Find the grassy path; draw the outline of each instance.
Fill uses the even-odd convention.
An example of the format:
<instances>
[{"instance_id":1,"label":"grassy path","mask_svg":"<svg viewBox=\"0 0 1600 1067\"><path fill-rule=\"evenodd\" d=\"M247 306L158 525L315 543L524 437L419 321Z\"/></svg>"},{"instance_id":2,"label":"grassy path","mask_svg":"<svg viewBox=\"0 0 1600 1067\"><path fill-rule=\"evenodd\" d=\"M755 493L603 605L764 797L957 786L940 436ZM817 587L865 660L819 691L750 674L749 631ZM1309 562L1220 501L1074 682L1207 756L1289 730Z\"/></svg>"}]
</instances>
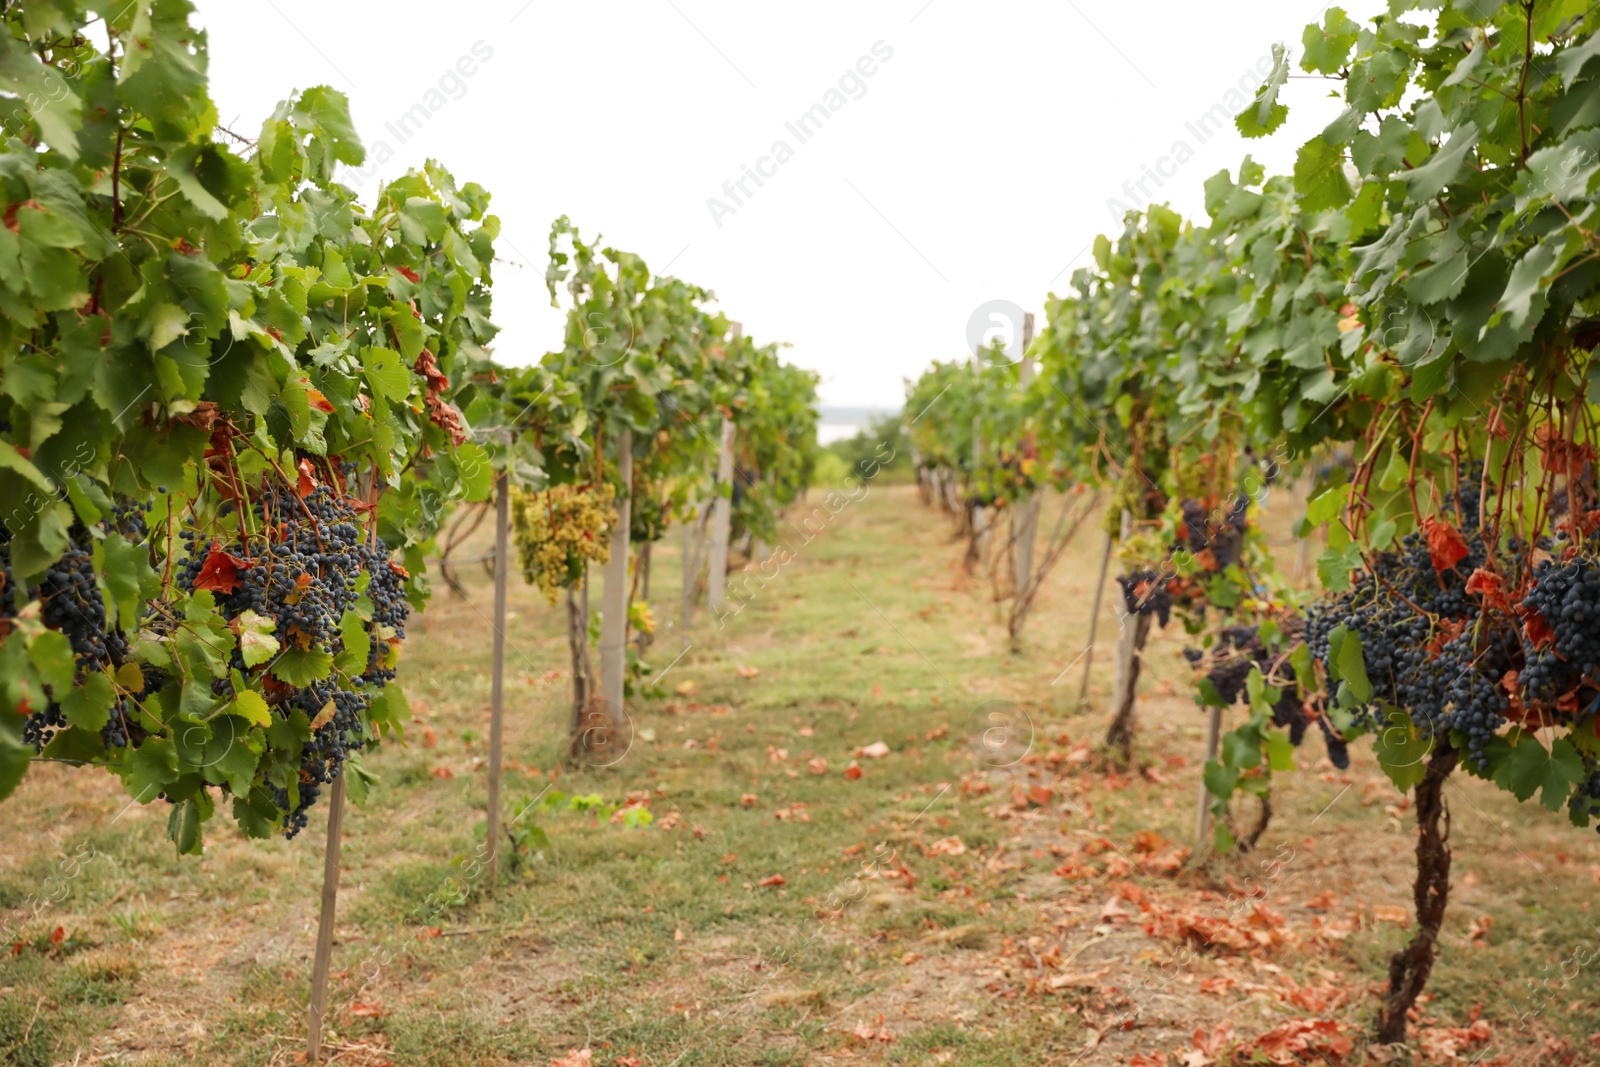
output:
<instances>
[{"instance_id":1,"label":"grassy path","mask_svg":"<svg viewBox=\"0 0 1600 1067\"><path fill-rule=\"evenodd\" d=\"M599 1065L870 1063L1033 1064L1208 1063L1235 1041L1327 1064L1358 1063L1387 955L1407 934L1412 833L1408 810L1360 744L1349 772L1333 771L1313 737L1275 799L1276 815L1257 853L1197 874L1178 869L1192 826L1202 719L1186 698L1181 632L1155 635L1143 690L1138 771L1118 775L1098 761L1115 623L1108 603L1089 705L1073 706L1100 541L1091 529L1070 549L1040 602L1023 653L1011 654L985 581L961 574L961 547L908 487L876 487L859 501L826 503L787 542L793 555L722 628L702 614L688 647L675 627L677 538L657 547L658 697L635 701L633 748L614 768L557 771L566 718L565 635L535 589L512 584L507 793L513 815L547 789L647 805L655 821L639 829L574 810L523 815L548 841L518 860L494 894L466 868L482 825L490 647L485 576L467 574L468 600L443 594L411 630L401 676L417 715L406 747L390 746L368 761L383 783L348 819L333 997L336 1062L355 1065L542 1065L580 1049ZM129 808L115 781L46 765L3 808L10 823L0 843L0 905L21 948L0 963L0 1064L289 1064L299 1047L321 861L321 816L297 842L245 843L218 821L200 861L174 859L160 808ZM1600 872L1596 838L1462 778L1450 785L1457 884L1420 1036L1431 1062L1597 1063L1590 1035L1600 1027L1600 929L1591 906Z\"/></svg>"}]
</instances>

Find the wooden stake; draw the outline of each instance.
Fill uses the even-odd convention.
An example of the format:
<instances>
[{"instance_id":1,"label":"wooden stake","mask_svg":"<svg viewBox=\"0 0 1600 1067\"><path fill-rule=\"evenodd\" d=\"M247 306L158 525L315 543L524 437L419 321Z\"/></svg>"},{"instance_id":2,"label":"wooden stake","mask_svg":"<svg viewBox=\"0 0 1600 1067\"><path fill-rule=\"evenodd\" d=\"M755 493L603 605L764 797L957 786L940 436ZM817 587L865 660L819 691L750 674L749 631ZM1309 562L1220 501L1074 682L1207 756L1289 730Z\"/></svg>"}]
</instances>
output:
<instances>
[{"instance_id":1,"label":"wooden stake","mask_svg":"<svg viewBox=\"0 0 1600 1067\"><path fill-rule=\"evenodd\" d=\"M1205 764L1217 757L1219 746L1222 708L1212 706L1209 711L1205 761L1201 765L1201 779L1198 792L1198 805L1196 823L1194 855L1199 856L1209 848L1208 838L1210 829L1210 794L1205 785L1204 774Z\"/></svg>"},{"instance_id":2,"label":"wooden stake","mask_svg":"<svg viewBox=\"0 0 1600 1067\"><path fill-rule=\"evenodd\" d=\"M717 493L713 502L708 589L708 606L713 613L721 611L725 604L727 567L731 526L731 496L723 496L723 490L731 490L734 473L734 448L737 429L731 419L723 418L721 431L716 484ZM736 322L730 324L730 337L736 341L742 337L742 325Z\"/></svg>"},{"instance_id":3,"label":"wooden stake","mask_svg":"<svg viewBox=\"0 0 1600 1067\"><path fill-rule=\"evenodd\" d=\"M1109 562L1116 539L1108 533L1096 584L1087 645L1084 656L1084 665L1080 689L1079 702L1086 700L1089 684L1095 644Z\"/></svg>"},{"instance_id":4,"label":"wooden stake","mask_svg":"<svg viewBox=\"0 0 1600 1067\"><path fill-rule=\"evenodd\" d=\"M499 838L501 826L501 787L502 783L504 678L507 614L507 587L510 564L509 533L509 482L507 472L501 471L496 480L496 534L493 617L493 652L488 777L487 859L491 887L497 883Z\"/></svg>"},{"instance_id":5,"label":"wooden stake","mask_svg":"<svg viewBox=\"0 0 1600 1067\"><path fill-rule=\"evenodd\" d=\"M623 488L617 507L618 521L610 536L610 557L605 569L602 598L601 671L601 695L605 713L612 725L621 726L624 714L624 690L626 667L626 637L629 592L629 553L631 518L632 454L632 430L623 430L619 438L617 464Z\"/></svg>"},{"instance_id":6,"label":"wooden stake","mask_svg":"<svg viewBox=\"0 0 1600 1067\"><path fill-rule=\"evenodd\" d=\"M324 881L321 895L319 925L315 951L310 1004L308 1014L309 1027L307 1061L310 1065L319 1065L326 1004L326 990L330 964L340 870L339 858L345 797L345 780L342 772L332 783L329 805Z\"/></svg>"},{"instance_id":7,"label":"wooden stake","mask_svg":"<svg viewBox=\"0 0 1600 1067\"><path fill-rule=\"evenodd\" d=\"M1148 635L1152 616L1123 610L1119 612L1121 629L1117 646L1113 695L1113 718L1107 733L1108 746L1119 750L1124 760L1130 758L1136 713L1137 684L1141 666L1141 653ZM1131 512L1123 510L1121 526L1123 542L1131 535L1132 522Z\"/></svg>"},{"instance_id":8,"label":"wooden stake","mask_svg":"<svg viewBox=\"0 0 1600 1067\"><path fill-rule=\"evenodd\" d=\"M1035 493L1019 505L1015 513L1015 589L1014 596L1022 599L1034 580L1034 558L1038 519L1042 502L1039 493ZM1030 311L1024 315L1022 338L1023 353L1019 367L1020 386L1025 390L1033 375L1033 363L1027 352L1032 343L1034 330L1034 315Z\"/></svg>"}]
</instances>

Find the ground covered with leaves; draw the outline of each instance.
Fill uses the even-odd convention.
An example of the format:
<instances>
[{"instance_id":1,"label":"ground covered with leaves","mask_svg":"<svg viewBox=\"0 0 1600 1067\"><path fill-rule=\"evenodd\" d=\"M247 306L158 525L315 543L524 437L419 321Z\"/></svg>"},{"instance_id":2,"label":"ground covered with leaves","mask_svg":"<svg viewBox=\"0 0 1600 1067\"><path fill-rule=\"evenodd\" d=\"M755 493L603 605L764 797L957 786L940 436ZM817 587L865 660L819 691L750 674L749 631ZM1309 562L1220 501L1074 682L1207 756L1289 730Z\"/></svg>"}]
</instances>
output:
<instances>
[{"instance_id":1,"label":"ground covered with leaves","mask_svg":"<svg viewBox=\"0 0 1600 1067\"><path fill-rule=\"evenodd\" d=\"M1176 627L1151 639L1134 765L1114 768L1101 755L1116 621L1107 598L1087 702L1076 701L1100 544L1086 531L1048 583L1021 652L1011 653L986 577L962 572L963 545L909 487L887 487L792 530L790 560L720 626L702 610L687 642L677 626L677 538L656 547L653 691L634 700L630 751L606 769L565 765L566 635L537 590L514 583L509 631L508 822L517 846L496 886L471 863L483 834L490 646L486 576L468 568L465 599L442 593L416 625L400 672L415 714L406 738L367 761L383 781L347 818L328 1049L343 1065L392 1065L1033 1064L1183 1067L1246 1063L1586 1064L1599 1062L1600 840L1460 775L1448 787L1456 870L1439 960L1405 1050L1368 1046L1390 953L1410 936L1413 827L1409 807L1361 745L1349 770L1334 770L1314 739L1276 781L1272 822L1253 853L1198 865L1191 853L1203 741ZM297 841L256 844L216 825L202 858L174 857L163 805L131 806L108 777L43 765L8 803L0 854L0 1066L301 1063L326 808ZM1268 525L1284 538L1294 503L1269 501Z\"/></svg>"}]
</instances>

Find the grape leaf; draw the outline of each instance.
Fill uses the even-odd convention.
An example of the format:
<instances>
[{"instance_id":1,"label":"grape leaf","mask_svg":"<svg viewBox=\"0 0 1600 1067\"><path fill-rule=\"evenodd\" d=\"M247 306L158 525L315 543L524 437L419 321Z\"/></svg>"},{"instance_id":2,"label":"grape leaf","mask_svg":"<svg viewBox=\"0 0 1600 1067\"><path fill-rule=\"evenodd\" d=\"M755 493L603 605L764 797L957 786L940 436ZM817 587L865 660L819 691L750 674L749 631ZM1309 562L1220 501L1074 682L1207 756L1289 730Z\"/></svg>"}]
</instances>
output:
<instances>
[{"instance_id":1,"label":"grape leaf","mask_svg":"<svg viewBox=\"0 0 1600 1067\"><path fill-rule=\"evenodd\" d=\"M98 732L108 723L112 706L116 698L115 688L110 678L97 670L89 673L81 686L75 687L60 701L63 715L71 725L93 732Z\"/></svg>"},{"instance_id":2,"label":"grape leaf","mask_svg":"<svg viewBox=\"0 0 1600 1067\"><path fill-rule=\"evenodd\" d=\"M200 833L201 820L199 803L196 799L190 798L174 806L169 817L168 836L177 846L179 855L200 855L203 850Z\"/></svg>"},{"instance_id":3,"label":"grape leaf","mask_svg":"<svg viewBox=\"0 0 1600 1067\"><path fill-rule=\"evenodd\" d=\"M1374 734L1374 752L1382 769L1402 792L1408 791L1422 781L1426 773L1426 762L1433 749L1433 742L1420 737L1409 717L1403 710L1392 708L1386 712L1387 726Z\"/></svg>"},{"instance_id":4,"label":"grape leaf","mask_svg":"<svg viewBox=\"0 0 1600 1067\"><path fill-rule=\"evenodd\" d=\"M254 725L265 728L271 726L273 720L268 706L260 694L252 690L246 689L238 692L229 709L235 715Z\"/></svg>"},{"instance_id":5,"label":"grape leaf","mask_svg":"<svg viewBox=\"0 0 1600 1067\"><path fill-rule=\"evenodd\" d=\"M233 627L238 634L240 651L246 668L252 668L269 661L280 649L279 641L272 633L276 626L275 620L251 610L245 610L234 620Z\"/></svg>"},{"instance_id":6,"label":"grape leaf","mask_svg":"<svg viewBox=\"0 0 1600 1067\"><path fill-rule=\"evenodd\" d=\"M1535 736L1524 733L1494 772L1494 781L1511 792L1520 801L1526 801L1538 790L1542 806L1551 811L1558 811L1571 792L1571 787L1585 782L1588 776L1581 757L1569 739L1557 738L1548 752Z\"/></svg>"},{"instance_id":7,"label":"grape leaf","mask_svg":"<svg viewBox=\"0 0 1600 1067\"><path fill-rule=\"evenodd\" d=\"M327 678L332 670L335 661L331 653L318 649L306 650L291 646L280 653L271 666L271 673L284 683L296 687L303 687Z\"/></svg>"},{"instance_id":8,"label":"grape leaf","mask_svg":"<svg viewBox=\"0 0 1600 1067\"><path fill-rule=\"evenodd\" d=\"M354 610L346 610L340 621L340 630L343 647L335 662L336 667L348 674L355 675L365 673L371 650L371 638L359 613Z\"/></svg>"}]
</instances>

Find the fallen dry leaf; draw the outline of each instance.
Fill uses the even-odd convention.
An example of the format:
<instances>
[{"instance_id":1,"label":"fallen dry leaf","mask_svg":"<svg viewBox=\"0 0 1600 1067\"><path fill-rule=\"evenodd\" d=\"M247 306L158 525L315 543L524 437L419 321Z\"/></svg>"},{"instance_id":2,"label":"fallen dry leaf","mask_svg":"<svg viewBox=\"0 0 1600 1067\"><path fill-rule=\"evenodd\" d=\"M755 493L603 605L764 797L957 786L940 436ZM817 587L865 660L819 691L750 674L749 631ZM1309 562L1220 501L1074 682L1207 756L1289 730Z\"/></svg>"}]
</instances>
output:
<instances>
[{"instance_id":1,"label":"fallen dry leaf","mask_svg":"<svg viewBox=\"0 0 1600 1067\"><path fill-rule=\"evenodd\" d=\"M699 690L697 682L693 680L686 680L678 685L675 690L678 695L683 696L690 696L696 694Z\"/></svg>"},{"instance_id":2,"label":"fallen dry leaf","mask_svg":"<svg viewBox=\"0 0 1600 1067\"><path fill-rule=\"evenodd\" d=\"M852 761L846 769L844 775L847 780L853 781L858 780L862 777L864 773L856 761Z\"/></svg>"},{"instance_id":3,"label":"fallen dry leaf","mask_svg":"<svg viewBox=\"0 0 1600 1067\"><path fill-rule=\"evenodd\" d=\"M808 761L807 767L810 774L818 776L825 775L828 769L828 764L825 758L817 757Z\"/></svg>"},{"instance_id":4,"label":"fallen dry leaf","mask_svg":"<svg viewBox=\"0 0 1600 1067\"><path fill-rule=\"evenodd\" d=\"M852 754L857 758L881 759L890 754L890 749L884 742L878 741L865 746L856 748Z\"/></svg>"},{"instance_id":5,"label":"fallen dry leaf","mask_svg":"<svg viewBox=\"0 0 1600 1067\"><path fill-rule=\"evenodd\" d=\"M775 874L761 880L758 884L763 888L776 887L786 885L786 878L780 874Z\"/></svg>"},{"instance_id":6,"label":"fallen dry leaf","mask_svg":"<svg viewBox=\"0 0 1600 1067\"><path fill-rule=\"evenodd\" d=\"M736 669L740 677L745 678L754 678L760 674L759 668L748 666L742 666Z\"/></svg>"},{"instance_id":7,"label":"fallen dry leaf","mask_svg":"<svg viewBox=\"0 0 1600 1067\"><path fill-rule=\"evenodd\" d=\"M550 1060L549 1067L591 1067L592 1059L592 1050L588 1048L578 1050L570 1050L565 1056L555 1057Z\"/></svg>"}]
</instances>

